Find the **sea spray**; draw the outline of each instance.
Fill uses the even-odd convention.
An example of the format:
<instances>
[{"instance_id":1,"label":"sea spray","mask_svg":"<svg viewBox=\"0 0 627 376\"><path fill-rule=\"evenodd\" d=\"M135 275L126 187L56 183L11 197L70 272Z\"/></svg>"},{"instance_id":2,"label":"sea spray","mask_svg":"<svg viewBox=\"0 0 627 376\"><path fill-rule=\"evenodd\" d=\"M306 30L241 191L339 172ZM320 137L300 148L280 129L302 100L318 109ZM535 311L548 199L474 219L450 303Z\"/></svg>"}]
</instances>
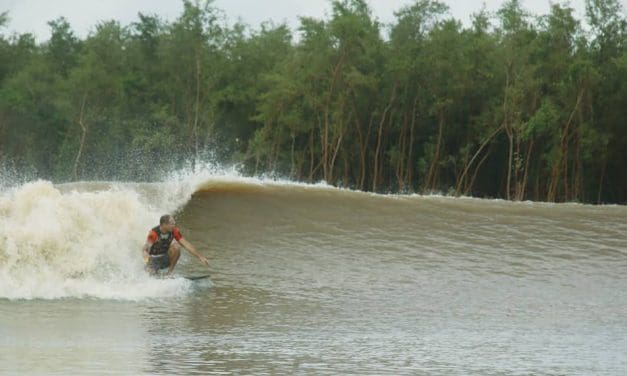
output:
<instances>
[{"instance_id":1,"label":"sea spray","mask_svg":"<svg viewBox=\"0 0 627 376\"><path fill-rule=\"evenodd\" d=\"M89 192L56 188L52 183L40 180L7 190L0 195L0 298L21 299L44 298L52 299L70 297L141 298L142 294L134 290L142 288L149 295L158 296L159 292L142 285L151 282L144 272L140 252L146 233L163 211L161 202L146 205L147 199L141 196L139 191L128 186L112 184L108 189ZM185 286L170 286L169 293L176 292Z\"/></svg>"}]
</instances>

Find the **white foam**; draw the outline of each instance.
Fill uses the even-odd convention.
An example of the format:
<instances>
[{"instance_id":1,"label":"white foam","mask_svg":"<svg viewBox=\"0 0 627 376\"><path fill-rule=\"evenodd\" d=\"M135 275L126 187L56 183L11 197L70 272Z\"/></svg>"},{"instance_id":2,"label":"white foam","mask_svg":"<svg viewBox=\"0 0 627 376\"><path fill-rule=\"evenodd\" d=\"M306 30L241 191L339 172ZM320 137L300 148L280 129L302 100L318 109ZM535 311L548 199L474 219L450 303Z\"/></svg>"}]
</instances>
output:
<instances>
[{"instance_id":1,"label":"white foam","mask_svg":"<svg viewBox=\"0 0 627 376\"><path fill-rule=\"evenodd\" d=\"M155 201L141 196L137 189L113 184L109 189L90 192L81 192L74 190L63 192L49 182L39 180L0 193L0 298L18 299L88 297L111 299L139 299L148 297L175 296L190 289L188 281L178 279L161 281L149 278L143 271L141 250L147 231L158 220L159 216L175 206L184 204L184 196L192 195L168 184L161 185L157 191L161 192L159 200Z\"/></svg>"}]
</instances>

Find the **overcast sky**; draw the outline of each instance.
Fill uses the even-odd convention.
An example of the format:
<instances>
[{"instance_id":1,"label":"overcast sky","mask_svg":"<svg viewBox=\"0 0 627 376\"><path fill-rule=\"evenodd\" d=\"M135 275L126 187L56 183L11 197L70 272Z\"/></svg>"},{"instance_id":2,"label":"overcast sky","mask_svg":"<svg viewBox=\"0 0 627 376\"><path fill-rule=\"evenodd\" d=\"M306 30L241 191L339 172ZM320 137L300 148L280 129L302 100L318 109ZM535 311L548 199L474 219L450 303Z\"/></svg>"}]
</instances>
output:
<instances>
[{"instance_id":1,"label":"overcast sky","mask_svg":"<svg viewBox=\"0 0 627 376\"><path fill-rule=\"evenodd\" d=\"M77 35L84 38L99 21L115 19L126 25L137 20L137 12L156 14L170 22L182 13L182 0L0 0L0 12L9 11L10 23L2 30L3 34L15 32L22 33L29 32L34 33L38 41L48 40L50 34L47 22L63 15L68 21ZM215 0L214 5L223 10L231 21L239 19L252 26L257 26L263 21L271 19L278 22L287 22L293 30L298 26L298 16L326 17L330 10L330 0ZM451 7L451 15L467 24L471 14L480 10L484 3L489 11L497 10L504 0L443 0ZM393 12L406 5L413 3L413 0L368 0L374 15L382 22L388 23L394 20ZM522 0L523 6L532 13L540 15L549 13L550 0ZM583 18L584 0L571 0L570 4L576 9L576 14L579 19ZM621 0L624 5L626 0Z\"/></svg>"}]
</instances>

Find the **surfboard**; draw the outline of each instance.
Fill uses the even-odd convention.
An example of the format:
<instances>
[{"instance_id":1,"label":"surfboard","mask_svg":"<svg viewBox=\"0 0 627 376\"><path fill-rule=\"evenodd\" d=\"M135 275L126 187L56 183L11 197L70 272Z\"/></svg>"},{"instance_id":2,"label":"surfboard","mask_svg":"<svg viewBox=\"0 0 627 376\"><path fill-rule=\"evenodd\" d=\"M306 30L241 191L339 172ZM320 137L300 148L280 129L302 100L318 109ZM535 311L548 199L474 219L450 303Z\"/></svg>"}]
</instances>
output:
<instances>
[{"instance_id":1,"label":"surfboard","mask_svg":"<svg viewBox=\"0 0 627 376\"><path fill-rule=\"evenodd\" d=\"M210 277L210 275L209 274L205 274L203 275L187 276L183 276L183 278L193 281L205 279Z\"/></svg>"}]
</instances>

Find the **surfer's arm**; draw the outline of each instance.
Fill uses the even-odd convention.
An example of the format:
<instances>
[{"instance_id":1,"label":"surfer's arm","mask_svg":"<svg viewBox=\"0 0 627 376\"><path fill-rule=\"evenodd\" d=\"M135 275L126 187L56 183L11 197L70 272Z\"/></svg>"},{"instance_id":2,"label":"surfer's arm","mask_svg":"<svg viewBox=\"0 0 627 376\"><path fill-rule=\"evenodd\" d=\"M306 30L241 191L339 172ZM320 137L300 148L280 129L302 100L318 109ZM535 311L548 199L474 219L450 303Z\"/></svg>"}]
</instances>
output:
<instances>
[{"instance_id":1,"label":"surfer's arm","mask_svg":"<svg viewBox=\"0 0 627 376\"><path fill-rule=\"evenodd\" d=\"M206 258L198 252L194 246L184 238L180 238L179 242L185 249L193 255L197 257L201 262L208 266L208 259Z\"/></svg>"}]
</instances>

